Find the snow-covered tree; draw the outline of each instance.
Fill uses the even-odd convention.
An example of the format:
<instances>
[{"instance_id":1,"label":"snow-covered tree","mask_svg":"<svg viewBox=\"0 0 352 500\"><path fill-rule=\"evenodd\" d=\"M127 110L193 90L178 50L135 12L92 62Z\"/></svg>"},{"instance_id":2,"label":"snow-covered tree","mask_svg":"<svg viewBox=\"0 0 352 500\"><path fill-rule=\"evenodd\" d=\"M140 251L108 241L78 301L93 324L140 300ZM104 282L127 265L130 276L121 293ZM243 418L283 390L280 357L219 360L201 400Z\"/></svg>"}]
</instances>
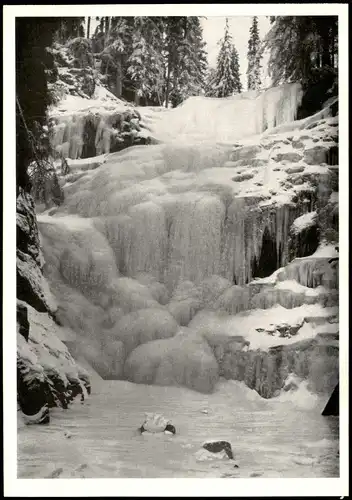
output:
<instances>
[{"instance_id":1,"label":"snow-covered tree","mask_svg":"<svg viewBox=\"0 0 352 500\"><path fill-rule=\"evenodd\" d=\"M325 68L336 69L337 37L337 16L276 16L271 22L272 26L265 38L265 48L270 51L269 68L274 85L284 82L296 81L307 82L318 69Z\"/></svg>"},{"instance_id":2,"label":"snow-covered tree","mask_svg":"<svg viewBox=\"0 0 352 500\"><path fill-rule=\"evenodd\" d=\"M184 100L191 96L199 95L203 93L205 89L205 80L207 68L207 55L205 49L205 42L203 41L201 24L198 17L187 17L183 22L182 38L177 50L177 59L178 63L174 69L174 86L171 93L171 99L173 106L176 106Z\"/></svg>"},{"instance_id":3,"label":"snow-covered tree","mask_svg":"<svg viewBox=\"0 0 352 500\"><path fill-rule=\"evenodd\" d=\"M109 88L117 97L121 97L123 90L123 82L126 75L126 67L128 58L132 51L133 23L135 18L131 17L116 17L108 18L106 17L101 19L94 36L95 42L94 44L96 55L101 61L100 71L105 77L106 83Z\"/></svg>"},{"instance_id":4,"label":"snow-covered tree","mask_svg":"<svg viewBox=\"0 0 352 500\"><path fill-rule=\"evenodd\" d=\"M248 60L247 79L247 85L248 90L259 90L261 86L261 67L260 63L262 55L261 44L259 35L258 24L258 20L257 16L254 16L250 30L250 35L248 43L248 52L247 56Z\"/></svg>"},{"instance_id":5,"label":"snow-covered tree","mask_svg":"<svg viewBox=\"0 0 352 500\"><path fill-rule=\"evenodd\" d=\"M228 19L226 19L224 37L220 42L220 48L217 60L216 74L212 84L212 90L210 91L210 95L216 97L226 97L242 92L242 86L240 78L239 63L239 58L238 53L232 41L232 37L229 31Z\"/></svg>"},{"instance_id":6,"label":"snow-covered tree","mask_svg":"<svg viewBox=\"0 0 352 500\"><path fill-rule=\"evenodd\" d=\"M99 18L99 22L92 39L93 49L96 59L102 61L98 68L105 77L106 84L115 95L131 100L162 105L164 101L167 107L170 102L175 106L191 95L198 95L204 91L207 60L200 21L198 17L159 17L139 16L137 17L123 17Z\"/></svg>"},{"instance_id":7,"label":"snow-covered tree","mask_svg":"<svg viewBox=\"0 0 352 500\"><path fill-rule=\"evenodd\" d=\"M85 17L67 17L65 18L58 18L59 28L56 33L55 38L60 43L64 43L71 38L84 37L84 25Z\"/></svg>"},{"instance_id":8,"label":"snow-covered tree","mask_svg":"<svg viewBox=\"0 0 352 500\"><path fill-rule=\"evenodd\" d=\"M210 66L207 70L205 80L205 95L208 97L213 97L214 95L214 83L216 75L216 68Z\"/></svg>"},{"instance_id":9,"label":"snow-covered tree","mask_svg":"<svg viewBox=\"0 0 352 500\"><path fill-rule=\"evenodd\" d=\"M135 17L134 32L132 40L132 52L128 60L127 74L130 76L132 85L135 91L136 101L138 104L140 96L152 100L156 95L160 106L162 102L162 89L164 68L163 68L162 45L162 34L153 20L147 17Z\"/></svg>"}]
</instances>

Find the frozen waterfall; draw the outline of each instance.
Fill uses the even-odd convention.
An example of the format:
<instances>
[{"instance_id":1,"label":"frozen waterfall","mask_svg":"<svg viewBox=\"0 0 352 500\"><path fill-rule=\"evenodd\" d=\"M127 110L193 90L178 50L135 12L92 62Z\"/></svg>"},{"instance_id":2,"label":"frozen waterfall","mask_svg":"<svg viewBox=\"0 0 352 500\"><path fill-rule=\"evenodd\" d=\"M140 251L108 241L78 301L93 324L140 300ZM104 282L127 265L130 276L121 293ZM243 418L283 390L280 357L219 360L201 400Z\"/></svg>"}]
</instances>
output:
<instances>
[{"instance_id":1,"label":"frozen waterfall","mask_svg":"<svg viewBox=\"0 0 352 500\"><path fill-rule=\"evenodd\" d=\"M64 180L65 203L47 215L37 216L46 264L44 270L59 305L57 319L77 332L76 352L85 357L104 378L124 378L137 383L184 385L203 392L212 392L221 372L221 358L218 347L223 336L231 337L231 323L223 318L254 310L266 309L268 328L276 316L275 306L292 308L303 304L311 286L334 287L331 276L323 281L300 278L303 291L283 290L273 280L273 290L262 289L252 278L261 277L263 267L270 274L288 263L290 227L296 218L307 212L306 199L314 201L312 186L304 179L292 183L290 140L285 136L260 135L266 130L294 121L302 93L299 84L270 89L261 93L250 92L226 99L191 98L175 110L140 110L142 123L149 120L149 129L160 145L135 146L116 153L107 154L99 168L79 170L76 179ZM86 114L66 113L58 119L54 144L56 150L72 158L79 158L83 151ZM294 343L295 337L276 338L262 333L263 341L247 326L251 339L246 341L246 331L236 330L236 349L247 349L250 342L265 350L277 345ZM111 119L103 109L101 118L96 118L96 154L109 153ZM209 340L208 331L198 327L199 315L211 309L217 341ZM325 289L311 297L309 315L318 317L322 310L320 299ZM271 163L272 140L282 152L282 160ZM298 165L293 173L304 171L303 153L296 153ZM305 273L299 263L288 278ZM273 298L268 305L267 295ZM302 319L293 315L297 323Z\"/></svg>"},{"instance_id":2,"label":"frozen waterfall","mask_svg":"<svg viewBox=\"0 0 352 500\"><path fill-rule=\"evenodd\" d=\"M215 99L199 97L191 97L177 108L163 112L153 113L152 119L148 118L144 108L137 108L142 116L141 124L147 128L155 139L163 142L184 141L189 142L190 137L198 141L225 142L232 142L243 137L259 134L268 129L293 121L302 98L302 92L299 84L287 84L261 92L250 91L229 98ZM122 143L130 122L134 126L138 113L133 110L129 112L124 103L116 99L112 102L78 99L79 106L72 98L64 101L60 108L52 110L51 117L53 125L52 142L53 149L58 155L74 159L108 153L116 143ZM143 136L143 132L137 133L138 127L132 134Z\"/></svg>"}]
</instances>

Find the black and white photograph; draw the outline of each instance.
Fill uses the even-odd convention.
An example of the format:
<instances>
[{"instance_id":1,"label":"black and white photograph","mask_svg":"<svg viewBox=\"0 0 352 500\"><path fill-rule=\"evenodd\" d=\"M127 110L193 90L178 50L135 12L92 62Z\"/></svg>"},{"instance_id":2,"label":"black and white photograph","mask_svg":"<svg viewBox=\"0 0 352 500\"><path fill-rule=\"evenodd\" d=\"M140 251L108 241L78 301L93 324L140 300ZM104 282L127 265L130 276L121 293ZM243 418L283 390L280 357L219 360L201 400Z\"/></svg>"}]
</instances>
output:
<instances>
[{"instance_id":1,"label":"black and white photograph","mask_svg":"<svg viewBox=\"0 0 352 500\"><path fill-rule=\"evenodd\" d=\"M176 496L318 495L348 496L348 47L347 4L327 4L165 5L5 6L4 33L4 301L4 447L5 493L31 496ZM99 483L85 479L129 479L130 488L113 485L110 495ZM183 479L193 479L195 487L182 489Z\"/></svg>"}]
</instances>

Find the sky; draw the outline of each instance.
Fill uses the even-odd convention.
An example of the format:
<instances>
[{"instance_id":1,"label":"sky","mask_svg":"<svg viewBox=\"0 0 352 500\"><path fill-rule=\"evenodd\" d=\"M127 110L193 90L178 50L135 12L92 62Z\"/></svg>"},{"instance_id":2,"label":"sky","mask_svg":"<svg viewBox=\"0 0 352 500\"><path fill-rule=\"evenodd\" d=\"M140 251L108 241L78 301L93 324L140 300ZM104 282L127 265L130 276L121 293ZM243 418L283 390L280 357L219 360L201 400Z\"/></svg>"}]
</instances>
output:
<instances>
[{"instance_id":1,"label":"sky","mask_svg":"<svg viewBox=\"0 0 352 500\"><path fill-rule=\"evenodd\" d=\"M239 54L239 58L241 77L241 81L244 89L247 89L246 69L247 71L247 56L249 32L252 21L252 16L237 16L233 17L228 17L230 30L234 43ZM217 55L219 50L218 42L223 37L226 17L202 17L201 22L203 30L203 38L207 45L208 61L210 66L215 67ZM270 28L270 24L268 16L258 16L259 35L262 40ZM266 86L270 84L270 79L266 77L265 66L266 59L263 57L262 63L264 71L262 78L262 83ZM93 33L97 24L94 18L91 22L91 33Z\"/></svg>"}]
</instances>

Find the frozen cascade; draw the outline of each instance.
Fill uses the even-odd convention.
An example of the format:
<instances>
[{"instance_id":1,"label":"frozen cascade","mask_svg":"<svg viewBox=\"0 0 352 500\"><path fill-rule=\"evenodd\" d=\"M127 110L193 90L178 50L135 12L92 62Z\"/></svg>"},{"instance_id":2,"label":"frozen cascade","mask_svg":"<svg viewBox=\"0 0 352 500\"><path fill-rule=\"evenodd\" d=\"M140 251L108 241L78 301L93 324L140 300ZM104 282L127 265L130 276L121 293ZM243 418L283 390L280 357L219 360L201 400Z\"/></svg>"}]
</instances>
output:
<instances>
[{"instance_id":1,"label":"frozen cascade","mask_svg":"<svg viewBox=\"0 0 352 500\"><path fill-rule=\"evenodd\" d=\"M103 164L96 168L82 170L78 179L64 184L65 202L52 216L40 215L38 221L46 264L44 270L59 305L57 319L77 332L76 351L88 360L99 374L106 378L123 378L140 383L183 385L205 392L213 390L220 374L230 372L222 363L220 340L237 334L235 359L243 358L255 371L244 380L267 398L285 374L269 388L253 383L262 361L244 351L249 346L266 351L277 344L294 343L295 338L277 338L269 332L279 306L285 311L295 311L309 304L311 317L322 316L322 301L327 289L337 288L336 279L326 271L315 273L321 266L316 257L307 262L297 258L287 267L291 223L307 210L292 201L299 189L275 196L280 191L288 163L272 162L269 181L262 183L268 152L259 137L237 141L294 120L301 93L298 85L286 85L260 94L250 92L226 99L189 98L181 107L156 113L151 125L154 136L165 143L148 146L137 146L107 155ZM56 136L57 145L70 143L71 157L79 158L83 140L81 118L65 115L61 129L62 137ZM265 322L268 333L258 335L249 322L234 330L235 322L224 325L223 319L259 312L258 329L263 321L264 309L268 318ZM216 341L197 323L203 312L211 309L215 321L207 323L218 336ZM109 153L109 146L103 118L98 127L99 135L97 154ZM267 286L253 279L264 267L273 271L283 268ZM315 336L314 328L303 326L297 338ZM278 285L292 280L301 284L300 290ZM279 362L276 354L270 357L270 366ZM303 183L301 199L311 187ZM305 321L305 314L297 319L293 312L292 321ZM322 287L314 295L308 291L311 287ZM264 253L271 262L262 263Z\"/></svg>"},{"instance_id":2,"label":"frozen cascade","mask_svg":"<svg viewBox=\"0 0 352 500\"><path fill-rule=\"evenodd\" d=\"M175 140L179 141L184 140L188 142L190 136L198 137L202 140L225 142L232 142L242 138L259 134L270 128L295 120L297 109L300 104L302 96L301 86L297 84L288 84L269 89L264 92L245 92L235 96L224 98L212 98L192 97L170 112L162 114L152 130L154 137L167 142Z\"/></svg>"},{"instance_id":3,"label":"frozen cascade","mask_svg":"<svg viewBox=\"0 0 352 500\"><path fill-rule=\"evenodd\" d=\"M290 84L270 89L264 92L246 92L237 96L221 99L206 99L206 106L203 98L192 97L179 107L165 114L159 113L161 119L157 121L151 129L152 134L156 139L168 142L176 137L178 141L183 137L196 136L213 142L215 137L220 141L233 141L245 136L249 136L261 133L265 130L294 120L297 109L301 101L302 93L300 84ZM81 158L85 144L88 140L91 144L90 149L96 150L91 155L98 155L110 152L113 141L123 142L123 128L125 121L135 120L132 107L131 114L121 101L111 102L98 101L86 108L70 109L71 102L67 104L67 110L52 110L51 115L53 122L52 146L58 155L74 159ZM237 116L246 117L236 121ZM141 107L142 118L145 112Z\"/></svg>"}]
</instances>

